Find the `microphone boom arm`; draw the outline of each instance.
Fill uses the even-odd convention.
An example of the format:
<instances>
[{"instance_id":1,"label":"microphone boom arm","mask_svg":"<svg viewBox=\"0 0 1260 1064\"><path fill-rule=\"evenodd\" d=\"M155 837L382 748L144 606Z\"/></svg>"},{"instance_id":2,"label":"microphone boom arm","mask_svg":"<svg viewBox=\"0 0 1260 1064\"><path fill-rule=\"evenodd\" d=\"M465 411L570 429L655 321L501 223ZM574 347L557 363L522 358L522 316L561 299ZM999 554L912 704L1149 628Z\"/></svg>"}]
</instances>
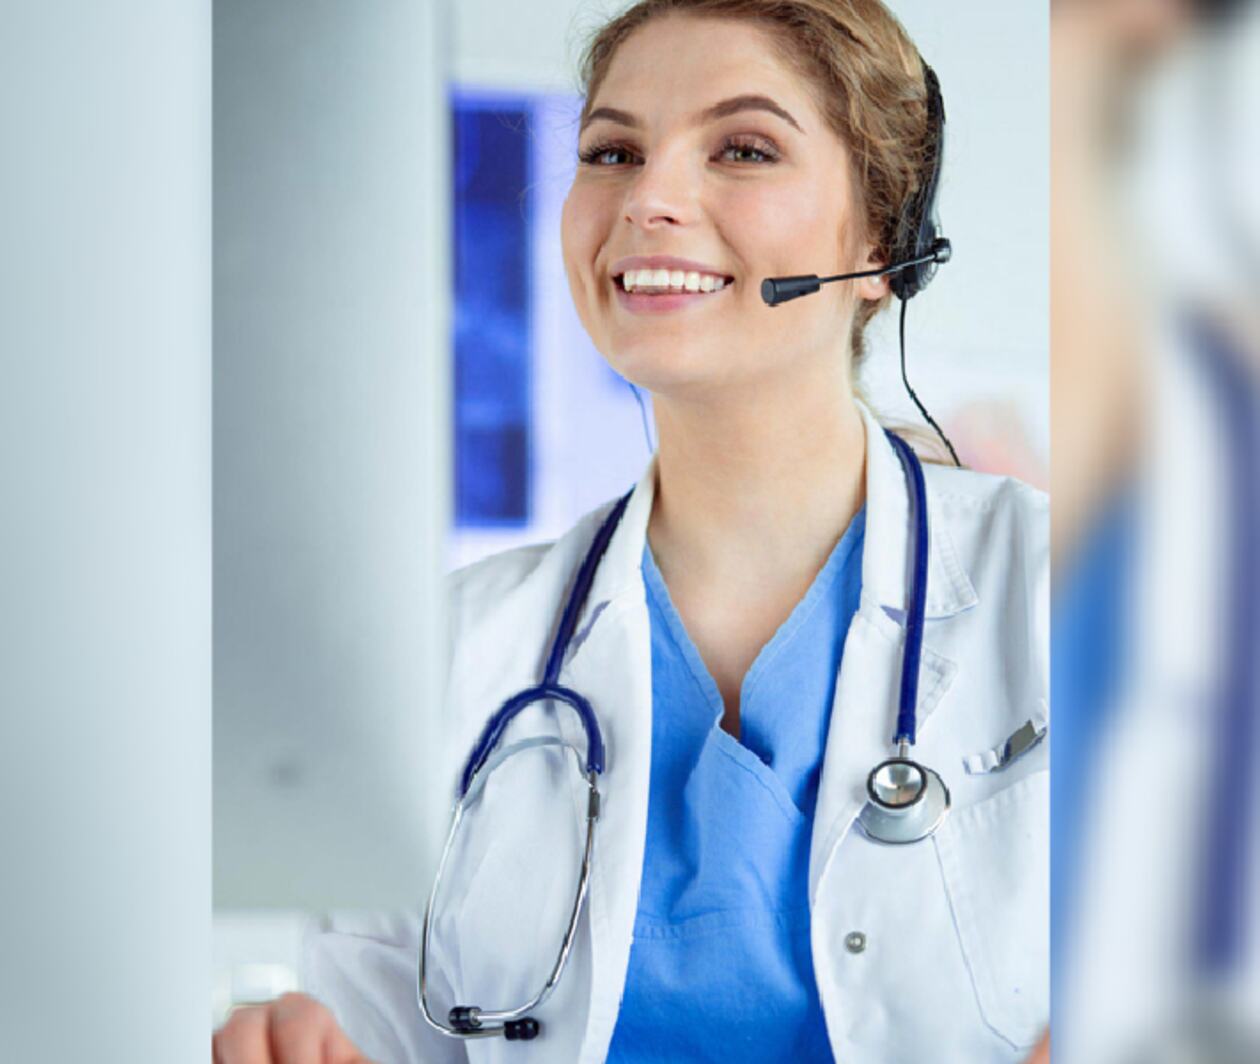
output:
<instances>
[{"instance_id":1,"label":"microphone boom arm","mask_svg":"<svg viewBox=\"0 0 1260 1064\"><path fill-rule=\"evenodd\" d=\"M766 304L772 307L784 302L819 291L821 285L839 281L891 274L907 268L932 262L940 264L948 262L952 254L952 245L944 238L936 240L929 254L881 268L820 278L815 274L763 279L761 286L761 295Z\"/></svg>"}]
</instances>

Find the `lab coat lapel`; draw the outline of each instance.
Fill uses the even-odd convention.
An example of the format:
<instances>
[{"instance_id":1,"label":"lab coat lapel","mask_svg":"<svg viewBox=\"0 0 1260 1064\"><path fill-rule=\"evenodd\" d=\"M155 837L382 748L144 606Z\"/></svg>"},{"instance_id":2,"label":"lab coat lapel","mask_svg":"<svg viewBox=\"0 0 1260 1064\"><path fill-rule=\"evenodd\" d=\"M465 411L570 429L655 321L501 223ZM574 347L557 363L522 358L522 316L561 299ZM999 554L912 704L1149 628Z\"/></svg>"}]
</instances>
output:
<instances>
[{"instance_id":1,"label":"lab coat lapel","mask_svg":"<svg viewBox=\"0 0 1260 1064\"><path fill-rule=\"evenodd\" d=\"M600 781L601 813L596 831L588 905L591 976L587 1023L578 1057L579 1064L595 1064L605 1059L617 1018L628 962L642 870L648 801L652 727L650 626L640 565L654 496L655 460L636 487L599 570L578 624L570 657L561 673L561 680L588 696L600 723L606 747L606 767ZM579 800L579 813L585 817L585 798Z\"/></svg>"},{"instance_id":2,"label":"lab coat lapel","mask_svg":"<svg viewBox=\"0 0 1260 1064\"><path fill-rule=\"evenodd\" d=\"M909 601L910 561L908 541L910 527L908 489L903 468L883 429L864 405L858 404L865 425L867 446L866 491L866 530L863 549L862 583L871 600L897 621L902 622ZM925 465L929 515L929 562L926 610L928 620L949 618L978 604L977 594L958 558L947 518L942 512L933 485L935 469Z\"/></svg>"},{"instance_id":3,"label":"lab coat lapel","mask_svg":"<svg viewBox=\"0 0 1260 1064\"><path fill-rule=\"evenodd\" d=\"M900 684L904 621L909 596L908 491L901 464L870 411L861 406L867 438L866 513L860 604L845 641L825 750L811 843L809 897L813 906L824 871L863 805L867 775L875 764L891 755ZM979 599L961 565L928 478L929 540L927 615L917 706L918 733L921 739L956 673L957 665L933 646L936 624L975 605Z\"/></svg>"},{"instance_id":4,"label":"lab coat lapel","mask_svg":"<svg viewBox=\"0 0 1260 1064\"><path fill-rule=\"evenodd\" d=\"M588 901L564 975L550 998L536 1011L544 1030L531 1050L499 1039L476 1040L465 1046L470 1060L485 1064L512 1059L602 1061L611 1038L625 973L639 885L646 820L651 732L651 680L650 637L640 565L655 486L655 462L645 469L599 565L560 671L559 681L587 697L594 709L606 745L606 766L599 782L603 805L596 829ZM465 593L470 604L456 651L448 700L465 709L453 713L445 763L460 767L484 727L487 712L510 695L538 681L561 612L581 563L611 503L588 515L543 554L534 568L508 592L492 584ZM477 906L458 899L452 907L456 998L481 1002L520 1001L538 989L529 973L538 969L540 953L525 953L516 941L485 942L483 907L493 909L495 892L512 893L512 908L537 885L482 868ZM556 732L581 752L587 750L585 733L573 712L544 712L541 702L513 722L505 739ZM525 789L518 796L520 819L553 815L542 792ZM568 773L579 839L586 829L586 789L577 773ZM459 950L461 932L476 939L476 949ZM552 620L539 634L538 617ZM447 789L454 794L453 767ZM528 899L541 907L547 899Z\"/></svg>"}]
</instances>

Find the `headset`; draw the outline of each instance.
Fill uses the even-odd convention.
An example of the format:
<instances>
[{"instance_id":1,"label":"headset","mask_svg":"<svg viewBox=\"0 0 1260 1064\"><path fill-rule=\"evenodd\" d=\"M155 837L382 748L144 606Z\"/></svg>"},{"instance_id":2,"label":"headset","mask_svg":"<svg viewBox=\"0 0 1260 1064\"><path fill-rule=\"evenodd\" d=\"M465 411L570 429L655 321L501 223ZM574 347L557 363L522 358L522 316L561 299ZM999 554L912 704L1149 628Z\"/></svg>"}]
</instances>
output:
<instances>
[{"instance_id":1,"label":"headset","mask_svg":"<svg viewBox=\"0 0 1260 1064\"><path fill-rule=\"evenodd\" d=\"M947 263L952 258L952 243L940 235L935 203L943 157L945 113L938 77L926 62L922 62L925 85L928 124L932 132L929 145L928 180L922 183L898 223L891 250L892 265L875 269L820 278L816 275L767 278L762 282L761 293L765 302L772 306L818 291L822 284L865 277L890 275L890 286L895 296L904 301L923 291L934 275L937 265Z\"/></svg>"},{"instance_id":2,"label":"headset","mask_svg":"<svg viewBox=\"0 0 1260 1064\"><path fill-rule=\"evenodd\" d=\"M924 62L923 66L927 95L928 126L933 130L931 145L930 177L917 191L910 209L899 221L896 241L890 254L893 262L890 284L893 294L904 302L926 288L936 272L938 264L947 263L952 256L952 243L940 235L935 206L943 156L945 113L938 77L933 69Z\"/></svg>"},{"instance_id":3,"label":"headset","mask_svg":"<svg viewBox=\"0 0 1260 1064\"><path fill-rule=\"evenodd\" d=\"M921 59L926 92L927 121L931 134L927 148L929 155L926 165L928 179L920 185L905 212L899 219L890 253L891 265L875 269L820 278L816 274L764 279L761 286L762 299L771 307L818 291L823 284L866 277L889 275L891 292L901 301L900 329L901 367L903 383L913 402L947 447L956 466L961 464L951 442L921 402L908 381L905 362L905 320L907 302L927 287L940 265L949 262L952 256L952 243L941 235L936 210L936 199L944 150L945 110L938 77L927 63Z\"/></svg>"}]
</instances>

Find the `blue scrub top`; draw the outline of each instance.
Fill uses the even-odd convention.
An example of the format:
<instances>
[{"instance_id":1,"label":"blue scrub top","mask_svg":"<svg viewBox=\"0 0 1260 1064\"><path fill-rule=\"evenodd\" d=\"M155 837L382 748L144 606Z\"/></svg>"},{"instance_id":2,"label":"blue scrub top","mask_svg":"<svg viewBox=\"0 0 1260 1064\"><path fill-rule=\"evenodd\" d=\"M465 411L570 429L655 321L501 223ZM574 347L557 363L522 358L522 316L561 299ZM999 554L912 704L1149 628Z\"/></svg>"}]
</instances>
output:
<instances>
[{"instance_id":1,"label":"blue scrub top","mask_svg":"<svg viewBox=\"0 0 1260 1064\"><path fill-rule=\"evenodd\" d=\"M648 545L642 559L651 628L653 726L647 833L642 880L624 996L607 1060L611 1062L698 1061L832 1060L811 959L808 896L809 848L824 748L845 637L859 601L864 517L860 510L801 600L756 658L741 684L739 741L722 729L723 699L674 607Z\"/></svg>"}]
</instances>

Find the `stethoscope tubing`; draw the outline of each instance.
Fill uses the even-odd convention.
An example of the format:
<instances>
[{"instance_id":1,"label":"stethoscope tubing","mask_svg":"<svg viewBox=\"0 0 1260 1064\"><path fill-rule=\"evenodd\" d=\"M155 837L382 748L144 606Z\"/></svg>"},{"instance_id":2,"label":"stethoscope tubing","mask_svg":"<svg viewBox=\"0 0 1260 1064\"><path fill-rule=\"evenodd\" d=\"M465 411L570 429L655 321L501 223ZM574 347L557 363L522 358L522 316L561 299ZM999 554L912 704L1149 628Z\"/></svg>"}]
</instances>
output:
<instances>
[{"instance_id":1,"label":"stethoscope tubing","mask_svg":"<svg viewBox=\"0 0 1260 1064\"><path fill-rule=\"evenodd\" d=\"M909 445L897 435L886 431L886 435L901 461L908 483L908 501L914 540L909 601L907 615L896 729L893 739L894 745L914 745L916 740L918 687L926 609L926 593L929 547L929 533L925 479L921 464Z\"/></svg>"},{"instance_id":2,"label":"stethoscope tubing","mask_svg":"<svg viewBox=\"0 0 1260 1064\"><path fill-rule=\"evenodd\" d=\"M421 946L417 980L417 998L424 1020L434 1029L449 1037L486 1037L504 1034L506 1025L519 1021L529 1022L525 1016L546 1001L558 983L572 950L582 909L589 891L595 830L600 813L600 796L597 772L588 771L585 778L589 789L586 836L579 879L571 909L569 922L555 963L543 986L533 998L515 1009L494 1011L465 1006L452 1009L449 1026L434 1017L427 1003L427 957L429 952L432 914L450 853L468 802L476 800L486 776L479 776L476 782L457 802L423 917ZM524 740L504 751L486 767L488 773L509 755L523 749L547 745L561 746L578 753L569 743L555 737L545 736ZM520 1037L531 1038L538 1032L535 1022L532 1032ZM457 1014L464 1021L457 1026L454 1022Z\"/></svg>"},{"instance_id":3,"label":"stethoscope tubing","mask_svg":"<svg viewBox=\"0 0 1260 1064\"><path fill-rule=\"evenodd\" d=\"M632 490L621 497L602 523L580 567L569 595L549 652L541 683L509 698L486 724L466 764L461 777L459 793L461 797L466 794L474 776L484 765L490 753L513 718L528 706L538 701L555 700L568 704L578 713L587 736L587 773L602 774L604 767L604 744L596 716L589 702L579 693L558 683L559 672L598 567L632 495Z\"/></svg>"},{"instance_id":4,"label":"stethoscope tubing","mask_svg":"<svg viewBox=\"0 0 1260 1064\"><path fill-rule=\"evenodd\" d=\"M483 1037L502 1034L510 1038L532 1038L538 1033L538 1023L525 1015L549 997L566 965L589 888L595 826L599 816L600 798L597 779L604 770L605 748L596 713L586 698L557 680L599 564L628 505L632 490L619 499L601 524L575 578L550 647L541 682L507 699L486 723L461 773L455 810L424 915L416 994L425 1020L433 1028L451 1037ZM491 761L491 755L512 720L530 705L540 701L557 701L568 705L578 714L587 738L585 777L589 790L587 829L582 864L569 922L559 954L545 985L529 1002L515 1009L488 1012L470 1005L452 1008L449 1027L432 1016L427 1003L426 968L431 928L431 917L452 845L468 802L475 801L487 773L507 756L505 752ZM925 479L920 462L908 444L890 431L884 430L905 471L910 514L912 562L894 744L898 749L897 760L908 760L908 749L915 743L918 684L925 620L929 537ZM909 842L933 831L949 806L948 792L942 785L934 797L945 806L934 815L925 832L917 828L904 838L892 837L911 825L893 826L886 838L874 833L876 841ZM551 738L514 744L521 748L548 742L569 746L562 740ZM929 783L937 774L910 761ZM923 790L910 805L918 806Z\"/></svg>"}]
</instances>

